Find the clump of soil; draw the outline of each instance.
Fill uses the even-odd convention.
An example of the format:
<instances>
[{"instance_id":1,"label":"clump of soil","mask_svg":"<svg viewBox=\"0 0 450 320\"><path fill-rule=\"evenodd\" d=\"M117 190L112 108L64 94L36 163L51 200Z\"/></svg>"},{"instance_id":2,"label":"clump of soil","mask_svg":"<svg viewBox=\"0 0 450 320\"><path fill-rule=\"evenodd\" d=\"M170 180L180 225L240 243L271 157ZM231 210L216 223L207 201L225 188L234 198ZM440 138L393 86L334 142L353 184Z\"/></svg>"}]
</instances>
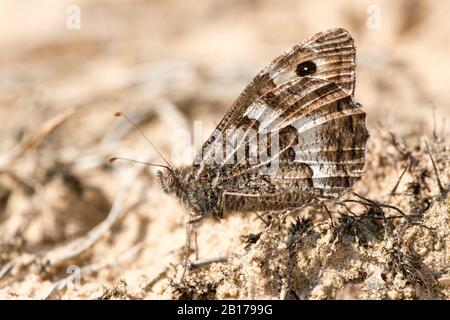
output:
<instances>
[{"instance_id":1,"label":"clump of soil","mask_svg":"<svg viewBox=\"0 0 450 320\"><path fill-rule=\"evenodd\" d=\"M449 298L448 282L449 272L450 224L448 187L441 193L438 187L438 176L434 173L429 152L419 145L405 160L399 152L397 160L376 168L384 171L384 176L369 170L357 189L364 189L371 180L371 175L378 175L377 184L384 184L391 187L373 197L365 195L368 199L347 195L351 201L341 205L333 204L334 209L329 209L336 218L313 223L313 219L318 215L326 216L326 212L320 211L320 206L296 213L297 218L292 219L286 214L276 215L268 227L256 220L252 223L258 225L262 233L249 244L244 243L234 248L234 256L229 262L202 266L190 269L183 285L175 282L181 271L181 265L173 275L165 290L172 290L172 298L214 298L218 299L235 298L337 299L342 298L369 299L424 299ZM374 133L369 151L370 156L374 144L381 144L377 158L392 156L389 152L392 141ZM450 152L444 140L433 144L431 152L436 159L448 159ZM393 195L393 183L400 173L395 167L401 167L402 162L415 164L403 176ZM448 177L450 172L446 160L442 162L435 160L440 177ZM420 182L420 192L411 192L411 186ZM423 171L428 172L423 180ZM197 296L194 292L203 292Z\"/></svg>"}]
</instances>

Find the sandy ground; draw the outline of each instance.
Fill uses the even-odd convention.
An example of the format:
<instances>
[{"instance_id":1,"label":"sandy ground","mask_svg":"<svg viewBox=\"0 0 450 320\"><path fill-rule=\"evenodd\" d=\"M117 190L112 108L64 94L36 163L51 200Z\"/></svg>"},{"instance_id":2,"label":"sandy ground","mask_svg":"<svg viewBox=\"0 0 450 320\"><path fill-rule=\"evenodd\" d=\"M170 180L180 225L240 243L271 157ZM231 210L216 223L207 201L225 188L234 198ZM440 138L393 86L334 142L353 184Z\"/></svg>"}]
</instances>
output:
<instances>
[{"instance_id":1,"label":"sandy ground","mask_svg":"<svg viewBox=\"0 0 450 320\"><path fill-rule=\"evenodd\" d=\"M448 140L450 116L450 75L448 14L450 1L320 1L120 1L116 0L68 1L33 0L21 3L5 0L0 3L0 119L0 298L7 299L259 299L448 299L450 295L450 214L448 188L450 181L450 145ZM229 261L190 268L182 285L177 282L181 275L184 241L184 212L176 201L162 193L155 178L155 169L122 162L110 166L107 161L113 155L158 162L158 156L129 124L113 116L115 111L124 111L140 125L147 136L178 165L192 162L191 142L180 139L193 130L195 121L202 121L204 136L211 130L247 83L271 59L311 34L333 27L346 27L354 36L358 51L356 98L366 109L370 133L365 176L344 198L360 201L343 205L327 204L334 220L330 221L323 206L266 217L266 224L254 215L232 217L220 223L207 223L198 228L198 259L228 256ZM74 13L72 3L81 9L81 29L67 29L67 21ZM358 198L353 191L367 199Z\"/></svg>"}]
</instances>

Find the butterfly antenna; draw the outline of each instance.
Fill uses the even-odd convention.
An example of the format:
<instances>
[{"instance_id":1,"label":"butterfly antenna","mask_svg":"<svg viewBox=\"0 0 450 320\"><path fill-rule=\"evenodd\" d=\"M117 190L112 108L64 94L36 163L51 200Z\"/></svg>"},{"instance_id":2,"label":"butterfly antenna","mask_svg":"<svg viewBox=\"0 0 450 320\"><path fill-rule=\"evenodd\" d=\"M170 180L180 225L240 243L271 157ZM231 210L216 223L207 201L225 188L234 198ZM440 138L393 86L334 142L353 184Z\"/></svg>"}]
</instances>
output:
<instances>
[{"instance_id":1,"label":"butterfly antenna","mask_svg":"<svg viewBox=\"0 0 450 320\"><path fill-rule=\"evenodd\" d=\"M123 160L132 162L136 163L143 164L150 166L161 167L166 169L171 170L171 167L164 165L150 163L141 161L128 158L120 157L113 157L109 159L109 163L111 164L117 160Z\"/></svg>"},{"instance_id":2,"label":"butterfly antenna","mask_svg":"<svg viewBox=\"0 0 450 320\"><path fill-rule=\"evenodd\" d=\"M158 149L143 132L136 124L123 113L121 112L116 112L115 115L117 117L122 117L130 123L146 140L158 154L168 166L170 168L172 168L172 165L166 159Z\"/></svg>"}]
</instances>

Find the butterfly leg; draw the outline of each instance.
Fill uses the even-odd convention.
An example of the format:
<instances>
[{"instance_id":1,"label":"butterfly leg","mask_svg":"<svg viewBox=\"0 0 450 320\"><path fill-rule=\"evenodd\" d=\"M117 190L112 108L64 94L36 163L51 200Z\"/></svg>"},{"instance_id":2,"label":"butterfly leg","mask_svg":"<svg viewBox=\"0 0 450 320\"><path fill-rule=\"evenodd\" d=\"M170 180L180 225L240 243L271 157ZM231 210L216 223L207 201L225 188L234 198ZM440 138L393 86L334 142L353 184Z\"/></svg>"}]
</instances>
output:
<instances>
[{"instance_id":1,"label":"butterfly leg","mask_svg":"<svg viewBox=\"0 0 450 320\"><path fill-rule=\"evenodd\" d=\"M182 206L185 212L185 248L186 252L185 253L185 257L183 263L183 271L180 279L180 283L182 283L190 262L189 259L191 247L191 235L193 228L193 224L198 222L201 221L202 216L191 219L190 215L189 210L186 206Z\"/></svg>"},{"instance_id":2,"label":"butterfly leg","mask_svg":"<svg viewBox=\"0 0 450 320\"><path fill-rule=\"evenodd\" d=\"M206 216L197 216L191 219L188 213L187 208L185 208L186 212L186 222L185 226L186 230L186 242L185 246L186 250L185 257L183 263L183 272L180 281L181 284L184 279L186 272L190 267L195 265L195 261L190 262L189 258L191 251L191 236L193 233L194 239L194 249L196 262L198 260L198 256L199 248L198 250L197 231L193 230L193 225L202 221Z\"/></svg>"},{"instance_id":3,"label":"butterfly leg","mask_svg":"<svg viewBox=\"0 0 450 320\"><path fill-rule=\"evenodd\" d=\"M205 219L205 216L197 216L195 217L187 220L187 224L192 225L193 225L200 222Z\"/></svg>"},{"instance_id":4,"label":"butterfly leg","mask_svg":"<svg viewBox=\"0 0 450 320\"><path fill-rule=\"evenodd\" d=\"M197 235L198 237L198 232L195 230L193 230L194 242L195 258L197 260L198 260L199 254L198 242Z\"/></svg>"},{"instance_id":5,"label":"butterfly leg","mask_svg":"<svg viewBox=\"0 0 450 320\"><path fill-rule=\"evenodd\" d=\"M183 271L180 280L180 284L183 283L185 275L189 265L190 245L190 239L192 228L191 230L191 226L187 221L185 226L186 230L185 251L185 256L183 262Z\"/></svg>"}]
</instances>

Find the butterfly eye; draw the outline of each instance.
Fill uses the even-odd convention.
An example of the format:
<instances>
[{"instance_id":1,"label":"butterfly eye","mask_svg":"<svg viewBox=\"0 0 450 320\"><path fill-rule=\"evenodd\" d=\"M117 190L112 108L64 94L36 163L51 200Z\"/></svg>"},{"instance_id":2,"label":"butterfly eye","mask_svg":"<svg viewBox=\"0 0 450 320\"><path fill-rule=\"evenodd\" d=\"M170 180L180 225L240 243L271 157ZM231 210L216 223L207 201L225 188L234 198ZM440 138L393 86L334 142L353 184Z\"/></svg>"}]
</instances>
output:
<instances>
[{"instance_id":1,"label":"butterfly eye","mask_svg":"<svg viewBox=\"0 0 450 320\"><path fill-rule=\"evenodd\" d=\"M167 184L169 187L173 187L174 183L174 179L171 173L167 178Z\"/></svg>"},{"instance_id":2,"label":"butterfly eye","mask_svg":"<svg viewBox=\"0 0 450 320\"><path fill-rule=\"evenodd\" d=\"M315 63L312 61L311 60L303 62L297 66L296 70L296 74L299 76L305 76L313 74L317 71L317 67Z\"/></svg>"}]
</instances>

